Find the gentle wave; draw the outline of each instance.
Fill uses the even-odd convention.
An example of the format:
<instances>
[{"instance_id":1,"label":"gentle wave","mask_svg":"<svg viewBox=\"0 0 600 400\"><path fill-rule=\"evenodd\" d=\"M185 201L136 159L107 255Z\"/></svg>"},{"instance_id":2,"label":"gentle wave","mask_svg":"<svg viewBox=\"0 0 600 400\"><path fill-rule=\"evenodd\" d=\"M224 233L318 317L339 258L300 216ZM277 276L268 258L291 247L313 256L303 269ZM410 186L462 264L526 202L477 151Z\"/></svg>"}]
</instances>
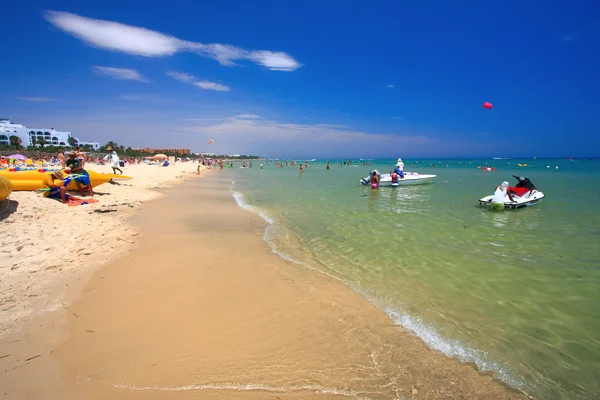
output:
<instances>
[{"instance_id":1,"label":"gentle wave","mask_svg":"<svg viewBox=\"0 0 600 400\"><path fill-rule=\"evenodd\" d=\"M265 230L263 238L273 253L283 259L319 272L339 281L350 289L363 297L377 308L383 310L392 321L418 337L429 347L444 354L449 357L456 358L464 363L474 363L481 372L492 372L494 376L514 388L521 389L525 386L525 382L513 375L508 367L497 361L489 359L483 351L471 347L456 340L447 338L440 334L436 328L402 311L400 307L392 307L369 295L356 285L342 279L327 272L322 269L294 259L279 250L271 238L276 234L275 227L275 220L264 211L250 205L246 202L242 193L234 191L233 196L239 207L261 216L269 225ZM321 260L317 260L326 268L331 268ZM496 246L504 246L495 244L489 243Z\"/></svg>"},{"instance_id":2,"label":"gentle wave","mask_svg":"<svg viewBox=\"0 0 600 400\"><path fill-rule=\"evenodd\" d=\"M300 385L284 387L278 386L272 386L260 384L195 384L173 387L149 386L139 386L123 384L112 384L113 387L133 390L138 391L188 391L211 390L255 391L262 391L278 393L286 393L302 391L309 391L316 394L337 395L354 398L358 400L370 400L369 397L360 396L357 392L344 390L335 388L327 388L316 385Z\"/></svg>"},{"instance_id":3,"label":"gentle wave","mask_svg":"<svg viewBox=\"0 0 600 400\"><path fill-rule=\"evenodd\" d=\"M242 194L238 192L234 191L233 196L238 206L242 208L255 213L262 217L265 221L271 225L273 224L274 220L268 216L266 212L259 210L245 202Z\"/></svg>"},{"instance_id":4,"label":"gentle wave","mask_svg":"<svg viewBox=\"0 0 600 400\"><path fill-rule=\"evenodd\" d=\"M266 212L248 204L245 200L242 193L234 191L233 196L238 206L246 210L254 213L262 217L269 224L265 230L263 238L271 250L270 251L284 260L316 271L341 282L345 284L345 282L340 278L320 269L298 260L294 259L278 249L272 238L276 235L275 219L269 216Z\"/></svg>"},{"instance_id":5,"label":"gentle wave","mask_svg":"<svg viewBox=\"0 0 600 400\"><path fill-rule=\"evenodd\" d=\"M515 388L520 388L524 386L524 382L512 375L508 367L497 361L489 360L485 353L477 349L472 348L458 341L446 338L439 333L436 328L425 323L419 319L397 310L393 310L390 306L383 309L390 319L410 332L417 336L426 343L429 347L442 353L449 357L456 358L464 363L474 363L483 372L492 372L495 377Z\"/></svg>"}]
</instances>

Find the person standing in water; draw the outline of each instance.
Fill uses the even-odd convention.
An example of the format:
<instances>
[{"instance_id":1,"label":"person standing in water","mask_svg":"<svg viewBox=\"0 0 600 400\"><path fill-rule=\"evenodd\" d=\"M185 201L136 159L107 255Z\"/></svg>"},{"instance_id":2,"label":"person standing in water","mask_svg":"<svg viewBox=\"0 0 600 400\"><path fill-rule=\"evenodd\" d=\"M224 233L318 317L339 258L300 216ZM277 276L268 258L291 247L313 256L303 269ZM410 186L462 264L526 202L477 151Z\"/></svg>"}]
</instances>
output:
<instances>
[{"instance_id":1,"label":"person standing in water","mask_svg":"<svg viewBox=\"0 0 600 400\"><path fill-rule=\"evenodd\" d=\"M376 189L379 187L380 180L379 175L375 169L371 174L370 180L371 186L371 188Z\"/></svg>"},{"instance_id":2,"label":"person standing in water","mask_svg":"<svg viewBox=\"0 0 600 400\"><path fill-rule=\"evenodd\" d=\"M329 170L330 170L330 164L327 160L326 165L326 169Z\"/></svg>"},{"instance_id":3,"label":"person standing in water","mask_svg":"<svg viewBox=\"0 0 600 400\"><path fill-rule=\"evenodd\" d=\"M506 180L501 185L497 186L491 203L491 208L494 210L503 210L505 206L504 201L505 197L508 196L509 200L513 202L513 199L509 191L508 192L509 184Z\"/></svg>"}]
</instances>

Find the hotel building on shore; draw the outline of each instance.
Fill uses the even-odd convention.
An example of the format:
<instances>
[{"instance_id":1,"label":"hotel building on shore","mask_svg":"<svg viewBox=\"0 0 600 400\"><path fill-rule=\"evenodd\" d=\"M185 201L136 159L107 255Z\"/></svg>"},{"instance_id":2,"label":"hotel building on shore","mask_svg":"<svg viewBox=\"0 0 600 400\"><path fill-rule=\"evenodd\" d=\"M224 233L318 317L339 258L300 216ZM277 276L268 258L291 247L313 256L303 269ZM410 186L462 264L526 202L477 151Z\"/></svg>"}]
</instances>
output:
<instances>
[{"instance_id":1,"label":"hotel building on shore","mask_svg":"<svg viewBox=\"0 0 600 400\"><path fill-rule=\"evenodd\" d=\"M8 118L0 118L0 145L10 145L10 136L16 136L20 138L23 147L37 145L42 138L46 145L57 146L70 146L69 141L70 138L75 139L77 146L90 146L96 151L101 145L97 142L91 142L81 141L77 138L72 136L71 132L66 132L58 131L53 128L28 128L21 124L12 123Z\"/></svg>"}]
</instances>

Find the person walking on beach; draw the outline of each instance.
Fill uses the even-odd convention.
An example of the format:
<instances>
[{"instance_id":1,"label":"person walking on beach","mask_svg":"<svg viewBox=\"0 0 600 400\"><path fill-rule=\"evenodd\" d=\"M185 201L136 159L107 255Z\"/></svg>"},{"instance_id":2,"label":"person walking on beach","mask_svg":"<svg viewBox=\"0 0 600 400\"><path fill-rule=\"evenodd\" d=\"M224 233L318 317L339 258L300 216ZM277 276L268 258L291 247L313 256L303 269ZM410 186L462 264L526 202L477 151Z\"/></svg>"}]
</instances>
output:
<instances>
[{"instance_id":1,"label":"person walking on beach","mask_svg":"<svg viewBox=\"0 0 600 400\"><path fill-rule=\"evenodd\" d=\"M119 171L122 176L123 172L120 168L120 160L116 152L117 151L106 149L110 151L110 152L106 157L105 159L109 162L113 171L113 174L116 174L117 169Z\"/></svg>"}]
</instances>

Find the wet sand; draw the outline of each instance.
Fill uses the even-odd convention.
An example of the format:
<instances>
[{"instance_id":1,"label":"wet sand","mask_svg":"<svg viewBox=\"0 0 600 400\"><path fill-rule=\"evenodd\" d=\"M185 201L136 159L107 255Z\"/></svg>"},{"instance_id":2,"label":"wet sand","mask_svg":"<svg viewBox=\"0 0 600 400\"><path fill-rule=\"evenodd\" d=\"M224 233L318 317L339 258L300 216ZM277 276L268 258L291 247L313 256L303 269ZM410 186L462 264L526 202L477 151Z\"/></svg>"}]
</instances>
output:
<instances>
[{"instance_id":1,"label":"wet sand","mask_svg":"<svg viewBox=\"0 0 600 400\"><path fill-rule=\"evenodd\" d=\"M230 179L225 171L174 189L164 198L145 204L135 219L141 230L138 248L98 270L72 305L58 312L32 322L21 332L2 343L0 364L5 398L118 399L348 399L397 399L428 398L482 399L517 399L526 397L466 365L431 350L417 338L392 323L383 313L339 282L316 272L285 261L272 253L263 239L265 223L260 217L237 206L229 189Z\"/></svg>"}]
</instances>

